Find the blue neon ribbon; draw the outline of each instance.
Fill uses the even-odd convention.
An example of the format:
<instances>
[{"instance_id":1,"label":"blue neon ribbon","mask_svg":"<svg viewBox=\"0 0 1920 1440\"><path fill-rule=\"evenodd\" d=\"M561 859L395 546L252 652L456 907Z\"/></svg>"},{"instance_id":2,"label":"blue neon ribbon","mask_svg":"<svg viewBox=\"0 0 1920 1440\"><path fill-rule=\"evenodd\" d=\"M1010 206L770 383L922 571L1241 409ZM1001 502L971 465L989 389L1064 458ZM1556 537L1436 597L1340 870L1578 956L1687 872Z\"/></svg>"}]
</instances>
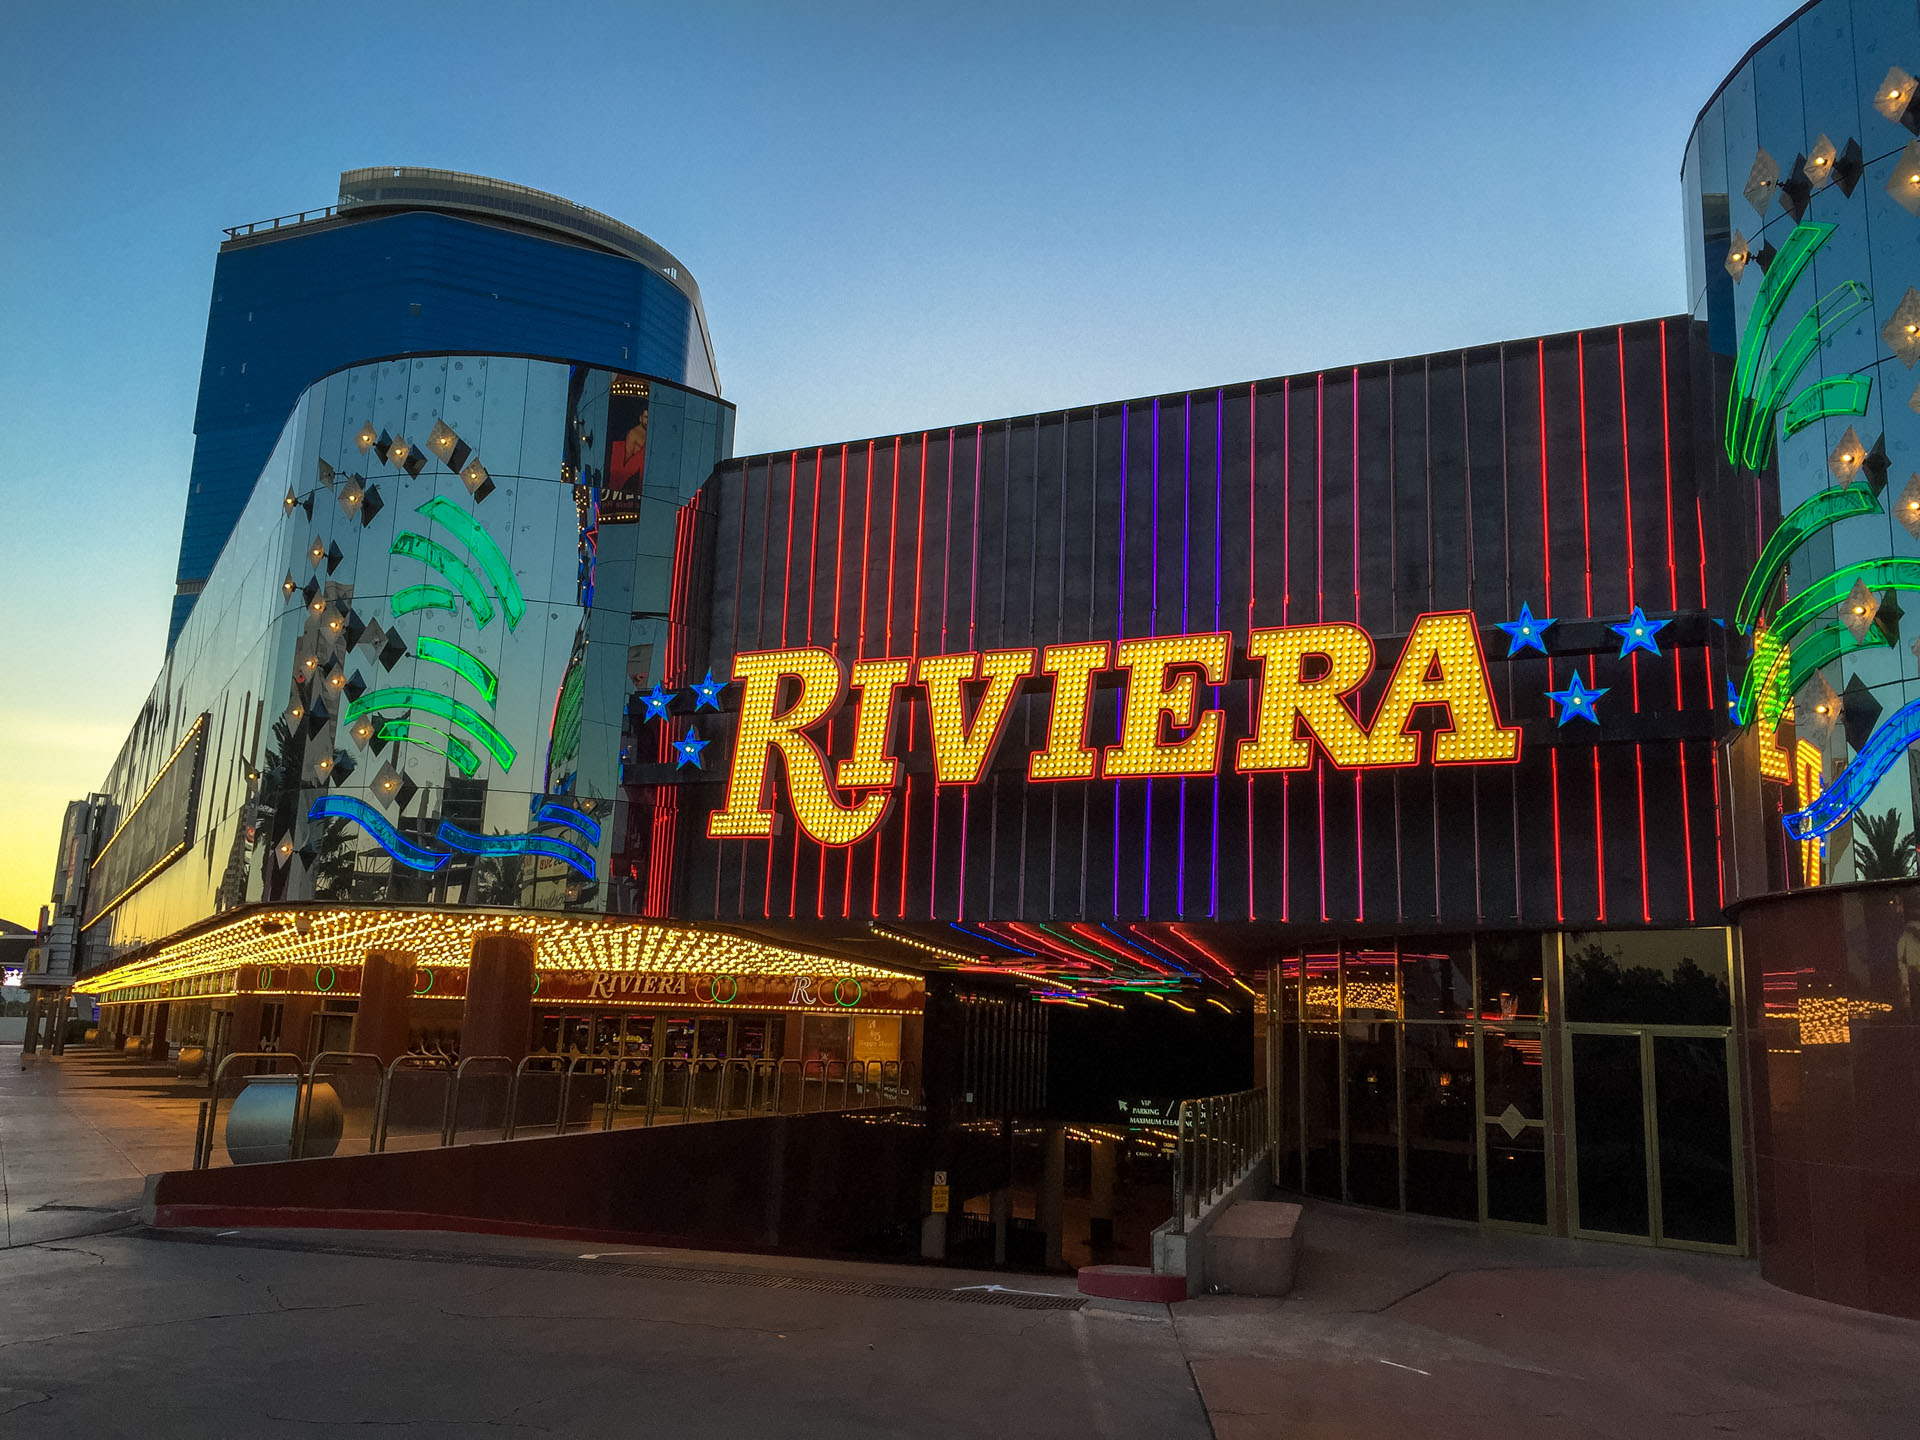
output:
<instances>
[{"instance_id":1,"label":"blue neon ribbon","mask_svg":"<svg viewBox=\"0 0 1920 1440\"><path fill-rule=\"evenodd\" d=\"M1881 778L1920 737L1920 699L1897 710L1874 733L1855 758L1809 806L1783 817L1783 824L1792 837L1801 841L1823 836L1841 824L1864 804Z\"/></svg>"},{"instance_id":2,"label":"blue neon ribbon","mask_svg":"<svg viewBox=\"0 0 1920 1440\"><path fill-rule=\"evenodd\" d=\"M402 836L380 812L363 800L348 795L331 794L318 797L308 812L308 819L339 818L355 821L397 862L417 870L438 871L452 858L446 854L425 849Z\"/></svg>"},{"instance_id":3,"label":"blue neon ribbon","mask_svg":"<svg viewBox=\"0 0 1920 1440\"><path fill-rule=\"evenodd\" d=\"M535 823L550 823L574 830L584 835L590 843L597 844L601 837L601 827L597 822L583 812L557 802L549 801L541 806L535 818Z\"/></svg>"},{"instance_id":4,"label":"blue neon ribbon","mask_svg":"<svg viewBox=\"0 0 1920 1440\"><path fill-rule=\"evenodd\" d=\"M590 880L598 878L594 858L572 844L553 837L529 834L484 836L472 834L443 819L436 838L453 849L464 853L484 856L535 855L562 861Z\"/></svg>"}]
</instances>

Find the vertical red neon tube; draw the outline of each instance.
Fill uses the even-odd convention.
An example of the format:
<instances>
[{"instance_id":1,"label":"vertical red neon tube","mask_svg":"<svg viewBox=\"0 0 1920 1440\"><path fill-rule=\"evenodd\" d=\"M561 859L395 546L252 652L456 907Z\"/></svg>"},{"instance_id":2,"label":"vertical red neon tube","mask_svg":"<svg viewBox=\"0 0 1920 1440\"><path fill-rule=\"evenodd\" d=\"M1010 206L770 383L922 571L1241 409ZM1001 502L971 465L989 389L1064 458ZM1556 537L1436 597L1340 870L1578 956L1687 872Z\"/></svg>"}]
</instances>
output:
<instances>
[{"instance_id":1,"label":"vertical red neon tube","mask_svg":"<svg viewBox=\"0 0 1920 1440\"><path fill-rule=\"evenodd\" d=\"M1548 614L1552 615L1551 564L1551 531L1549 506L1546 383L1544 363L1544 339L1537 344L1537 361L1540 479L1542 510L1543 582ZM1552 784L1552 812L1554 843L1554 880L1557 921L1565 922L1558 752L1556 747L1550 753ZM1548 659L1549 690L1556 685L1552 660Z\"/></svg>"}]
</instances>

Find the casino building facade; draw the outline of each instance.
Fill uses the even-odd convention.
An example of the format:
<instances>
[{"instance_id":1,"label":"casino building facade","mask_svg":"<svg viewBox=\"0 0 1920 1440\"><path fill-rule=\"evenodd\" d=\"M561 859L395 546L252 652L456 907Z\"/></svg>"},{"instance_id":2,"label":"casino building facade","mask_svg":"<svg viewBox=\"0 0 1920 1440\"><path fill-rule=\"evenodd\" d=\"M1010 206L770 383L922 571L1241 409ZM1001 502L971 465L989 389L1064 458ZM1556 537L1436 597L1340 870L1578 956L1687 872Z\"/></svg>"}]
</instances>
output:
<instances>
[{"instance_id":1,"label":"casino building facade","mask_svg":"<svg viewBox=\"0 0 1920 1440\"><path fill-rule=\"evenodd\" d=\"M1912 5L1823 0L1761 41L1704 109L1685 153L1691 314L1136 400L734 458L730 406L677 377L490 346L365 356L309 379L91 815L66 886L104 1039L120 1047L548 1053L814 1059L927 1067L934 1010L988 999L1026 1045L1053 1015L1152 1005L1249 1016L1279 1184L1318 1197L1563 1234L1754 1254L1779 1283L1858 1306L1920 1314L1920 1257L1900 1220L1920 1197L1914 851L1920 702L1900 597L1920 585L1920 268L1920 19Z\"/></svg>"}]
</instances>

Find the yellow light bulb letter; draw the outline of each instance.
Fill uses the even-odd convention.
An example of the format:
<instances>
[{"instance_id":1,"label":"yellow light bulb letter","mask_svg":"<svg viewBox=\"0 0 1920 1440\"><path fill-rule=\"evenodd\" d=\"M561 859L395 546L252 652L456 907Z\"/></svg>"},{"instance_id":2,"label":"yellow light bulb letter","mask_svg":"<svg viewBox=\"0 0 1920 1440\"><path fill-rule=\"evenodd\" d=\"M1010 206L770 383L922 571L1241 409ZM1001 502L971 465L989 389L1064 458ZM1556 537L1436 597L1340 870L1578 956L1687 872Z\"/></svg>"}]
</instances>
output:
<instances>
[{"instance_id":1,"label":"yellow light bulb letter","mask_svg":"<svg viewBox=\"0 0 1920 1440\"><path fill-rule=\"evenodd\" d=\"M1319 741L1336 767L1357 767L1367 764L1368 735L1341 698L1358 688L1373 670L1374 648L1370 635L1357 625L1343 623L1251 630L1247 654L1263 665L1254 734L1238 743L1235 769L1242 774L1308 769L1313 760L1312 743L1300 733L1300 722ZM1325 667L1311 678L1304 677L1309 656Z\"/></svg>"},{"instance_id":2,"label":"yellow light bulb letter","mask_svg":"<svg viewBox=\"0 0 1920 1440\"><path fill-rule=\"evenodd\" d=\"M1199 713L1195 667L1204 672L1207 684L1225 684L1231 651L1231 636L1223 632L1122 640L1116 647L1116 665L1129 671L1123 710L1121 743L1106 749L1104 771L1107 777L1213 775L1218 768L1222 736L1222 712L1214 708ZM1162 740L1163 718L1192 733L1168 744ZM1169 679L1169 671L1178 667L1180 672Z\"/></svg>"},{"instance_id":3,"label":"yellow light bulb letter","mask_svg":"<svg viewBox=\"0 0 1920 1440\"><path fill-rule=\"evenodd\" d=\"M904 658L864 660L853 665L849 684L861 692L856 718L853 755L839 763L836 773L838 785L849 788L890 787L897 783L899 765L888 749L891 732L892 703L895 691L909 680L912 662Z\"/></svg>"},{"instance_id":4,"label":"yellow light bulb letter","mask_svg":"<svg viewBox=\"0 0 1920 1440\"><path fill-rule=\"evenodd\" d=\"M1028 778L1033 781L1085 780L1097 774L1100 751L1085 744L1091 702L1093 676L1109 666L1111 647L1108 641L1052 645L1044 649L1041 670L1053 676L1053 694L1046 748L1029 756Z\"/></svg>"},{"instance_id":5,"label":"yellow light bulb letter","mask_svg":"<svg viewBox=\"0 0 1920 1440\"><path fill-rule=\"evenodd\" d=\"M1491 689L1477 623L1470 611L1420 615L1411 630L1370 729L1369 763L1379 766L1411 766L1419 760L1419 737L1405 729L1415 708L1438 704L1448 711L1448 727L1435 733L1432 758L1435 765L1515 761L1519 754L1520 730L1501 724Z\"/></svg>"},{"instance_id":6,"label":"yellow light bulb letter","mask_svg":"<svg viewBox=\"0 0 1920 1440\"><path fill-rule=\"evenodd\" d=\"M764 804L772 755L776 750L784 762L793 812L803 831L825 845L849 846L868 835L883 819L892 792L877 791L850 808L841 803L828 781L825 756L802 732L825 716L839 698L843 684L837 659L825 649L804 648L742 654L734 660L734 677L742 683L737 727L724 808L708 815L708 838L746 838L771 836L774 815ZM775 713L783 680L797 679L800 692L785 712Z\"/></svg>"},{"instance_id":7,"label":"yellow light bulb letter","mask_svg":"<svg viewBox=\"0 0 1920 1440\"><path fill-rule=\"evenodd\" d=\"M1037 652L1027 649L928 657L918 663L917 678L925 688L934 758L935 779L937 784L970 784L978 782L999 739L1017 683L1034 673ZM964 684L984 678L987 683L969 724L965 712Z\"/></svg>"}]
</instances>

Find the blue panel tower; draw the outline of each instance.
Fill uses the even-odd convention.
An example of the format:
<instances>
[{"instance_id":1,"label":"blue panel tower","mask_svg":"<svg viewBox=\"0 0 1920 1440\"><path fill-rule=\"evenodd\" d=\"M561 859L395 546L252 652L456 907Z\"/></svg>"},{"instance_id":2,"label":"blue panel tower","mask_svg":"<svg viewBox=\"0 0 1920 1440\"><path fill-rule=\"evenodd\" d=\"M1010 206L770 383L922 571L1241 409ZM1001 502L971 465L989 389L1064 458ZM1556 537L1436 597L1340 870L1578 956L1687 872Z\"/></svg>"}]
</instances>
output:
<instances>
[{"instance_id":1,"label":"blue panel tower","mask_svg":"<svg viewBox=\"0 0 1920 1440\"><path fill-rule=\"evenodd\" d=\"M645 235L609 217L551 194L479 176L422 168L380 167L343 172L336 206L229 229L217 260L195 422L196 439L168 641L171 649L300 393L320 377L347 364L418 352L500 352L545 356L653 376L719 396L712 348L698 287L683 265Z\"/></svg>"}]
</instances>

